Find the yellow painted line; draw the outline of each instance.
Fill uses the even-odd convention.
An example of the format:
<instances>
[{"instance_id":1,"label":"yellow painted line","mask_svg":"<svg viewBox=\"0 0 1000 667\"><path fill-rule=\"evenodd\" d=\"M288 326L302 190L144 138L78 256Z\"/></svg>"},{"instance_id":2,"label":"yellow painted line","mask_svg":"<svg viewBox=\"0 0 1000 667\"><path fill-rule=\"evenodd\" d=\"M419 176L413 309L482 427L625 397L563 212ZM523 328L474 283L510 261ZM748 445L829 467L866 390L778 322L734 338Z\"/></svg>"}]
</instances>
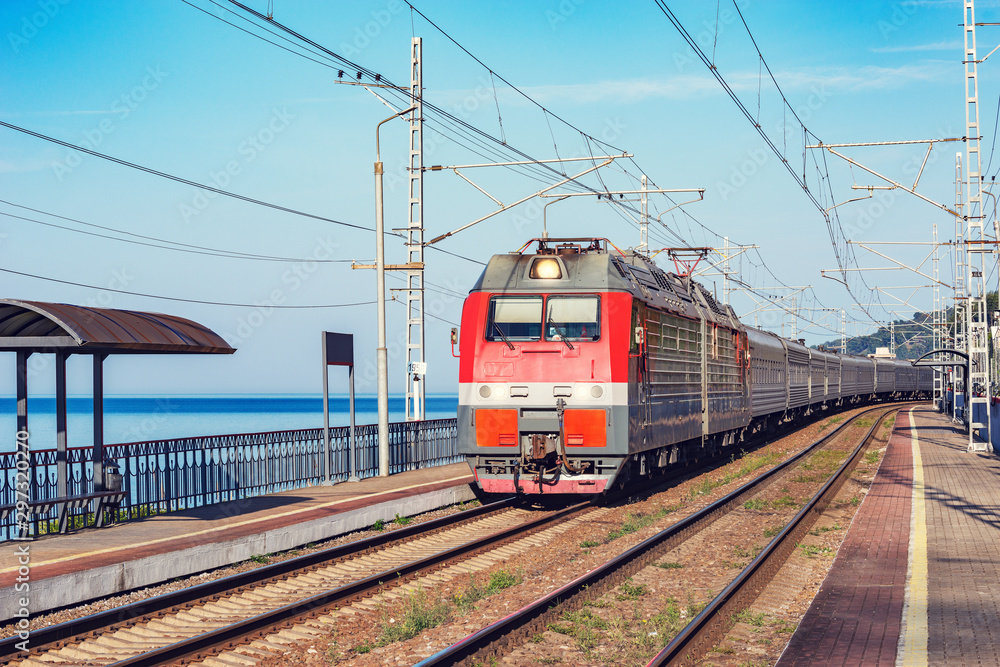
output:
<instances>
[{"instance_id":1,"label":"yellow painted line","mask_svg":"<svg viewBox=\"0 0 1000 667\"><path fill-rule=\"evenodd\" d=\"M32 567L38 567L121 550L125 548L142 547L164 542L181 540L195 536L217 532L240 526L311 511L352 501L362 498L374 498L380 496L446 482L457 481L471 476L466 474L461 476L425 483L412 485L364 495L341 499L257 518L219 526L189 533L180 534L125 546L106 548L56 559L39 562L32 561ZM18 570L16 566L0 570L0 574ZM170 514L162 515L169 518Z\"/></svg>"},{"instance_id":2,"label":"yellow painted line","mask_svg":"<svg viewBox=\"0 0 1000 667\"><path fill-rule=\"evenodd\" d=\"M928 571L926 514L924 479L918 437L911 407L909 411L913 462L913 483L910 540L908 560L907 585L903 611L902 628L897 650L896 666L923 667L928 665Z\"/></svg>"}]
</instances>

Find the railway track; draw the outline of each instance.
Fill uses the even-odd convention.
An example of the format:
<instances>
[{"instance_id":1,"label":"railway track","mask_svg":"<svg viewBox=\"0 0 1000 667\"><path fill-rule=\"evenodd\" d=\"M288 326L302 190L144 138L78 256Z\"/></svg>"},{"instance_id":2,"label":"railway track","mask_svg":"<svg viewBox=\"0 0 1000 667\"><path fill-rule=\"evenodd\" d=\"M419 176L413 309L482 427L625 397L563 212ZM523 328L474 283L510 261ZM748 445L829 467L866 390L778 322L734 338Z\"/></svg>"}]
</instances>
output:
<instances>
[{"instance_id":1,"label":"railway track","mask_svg":"<svg viewBox=\"0 0 1000 667\"><path fill-rule=\"evenodd\" d=\"M27 667L59 665L156 665L207 659L206 664L246 664L284 652L288 644L318 634L318 628L343 614L356 613L379 604L379 599L394 596L393 587L414 586L419 577L440 578L450 567L464 570L488 567L493 561L537 543L539 532L568 529L593 507L591 502L581 503L537 516L507 500L364 540L307 555L33 632L31 636L32 651L27 657L15 650L16 637L0 642L0 663Z\"/></svg>"},{"instance_id":2,"label":"railway track","mask_svg":"<svg viewBox=\"0 0 1000 667\"><path fill-rule=\"evenodd\" d=\"M261 659L280 655L296 644L324 635L339 617L368 612L415 589L433 586L464 573L485 569L507 557L523 552L604 512L591 501L538 515L506 500L426 523L405 527L373 538L325 550L33 632L31 655L15 655L13 639L0 642L0 663L33 667L43 665L154 665L174 663L217 665L253 664ZM630 490L631 498L675 481L670 475L640 491ZM846 427L846 423L822 440L829 440ZM691 471L681 471L679 476L687 477Z\"/></svg>"},{"instance_id":3,"label":"railway track","mask_svg":"<svg viewBox=\"0 0 1000 667\"><path fill-rule=\"evenodd\" d=\"M860 413L773 469L701 510L647 539L606 563L517 611L418 663L418 666L489 663L520 648L532 637L537 641L545 629L552 626L569 611L578 609L624 582L673 549L704 531L718 519L740 506L834 440L859 419L879 415L865 435L837 471L749 565L656 656L650 665L691 664L718 642L732 624L734 616L749 605L775 573L846 478L887 415L908 404L882 405Z\"/></svg>"}]
</instances>

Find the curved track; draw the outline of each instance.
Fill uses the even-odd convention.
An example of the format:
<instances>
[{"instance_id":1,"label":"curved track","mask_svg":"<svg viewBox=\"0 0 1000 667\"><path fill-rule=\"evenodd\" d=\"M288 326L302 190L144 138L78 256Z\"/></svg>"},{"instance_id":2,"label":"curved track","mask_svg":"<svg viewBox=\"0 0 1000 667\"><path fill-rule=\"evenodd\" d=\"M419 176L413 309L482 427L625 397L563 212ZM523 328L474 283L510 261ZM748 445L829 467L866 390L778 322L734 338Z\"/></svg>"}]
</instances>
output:
<instances>
[{"instance_id":1,"label":"curved track","mask_svg":"<svg viewBox=\"0 0 1000 667\"><path fill-rule=\"evenodd\" d=\"M31 667L38 665L149 665L206 660L206 664L244 664L285 653L288 644L320 636L337 617L369 610L400 594L392 589L429 586L455 573L485 568L512 554L524 551L604 510L595 507L599 499L541 513L530 512L509 499L421 524L412 525L364 540L310 554L32 632L30 656L17 655L14 637L0 642L0 662ZM646 549L658 551L695 533L754 491L752 487L834 437L851 422L847 422L777 469L652 539L605 566L598 577L574 583L537 603L545 607L596 585L614 584L653 555L644 555ZM674 474L601 500L638 496L676 480ZM478 654L497 640L490 640L472 652ZM520 617L530 623L531 610L522 610ZM426 664L446 664L462 658L450 658ZM677 472L681 478L691 474L690 469Z\"/></svg>"},{"instance_id":2,"label":"curved track","mask_svg":"<svg viewBox=\"0 0 1000 667\"><path fill-rule=\"evenodd\" d=\"M778 569L797 540L808 529L820 506L836 491L869 441L885 415L902 407L898 404L891 406L881 405L858 414L781 464L696 513L638 544L612 560L480 631L420 662L418 666L488 663L524 643L528 638L542 631L568 609L576 608L616 586L667 552L706 528L828 443L863 416L878 412L882 413L842 467L794 519L738 577L670 643L654 664L682 664L684 657L706 650L724 633L730 620L759 590Z\"/></svg>"}]
</instances>

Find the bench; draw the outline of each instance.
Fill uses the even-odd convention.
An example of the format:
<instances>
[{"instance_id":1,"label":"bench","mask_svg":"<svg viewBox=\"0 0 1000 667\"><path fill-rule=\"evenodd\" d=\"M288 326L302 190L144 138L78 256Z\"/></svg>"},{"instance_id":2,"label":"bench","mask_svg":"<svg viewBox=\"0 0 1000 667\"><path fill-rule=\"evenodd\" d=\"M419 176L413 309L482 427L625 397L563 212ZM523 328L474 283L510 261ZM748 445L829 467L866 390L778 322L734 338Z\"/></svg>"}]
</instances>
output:
<instances>
[{"instance_id":1,"label":"bench","mask_svg":"<svg viewBox=\"0 0 1000 667\"><path fill-rule=\"evenodd\" d=\"M105 525L105 510L114 509L125 499L126 491L107 491L96 493L28 501L29 515L36 515L45 514L55 507L59 507L59 533L66 533L68 529L68 512L72 509L83 509L88 507L92 502L96 500L95 515L95 527L101 527ZM17 509L17 504L0 505L0 521L4 520Z\"/></svg>"}]
</instances>

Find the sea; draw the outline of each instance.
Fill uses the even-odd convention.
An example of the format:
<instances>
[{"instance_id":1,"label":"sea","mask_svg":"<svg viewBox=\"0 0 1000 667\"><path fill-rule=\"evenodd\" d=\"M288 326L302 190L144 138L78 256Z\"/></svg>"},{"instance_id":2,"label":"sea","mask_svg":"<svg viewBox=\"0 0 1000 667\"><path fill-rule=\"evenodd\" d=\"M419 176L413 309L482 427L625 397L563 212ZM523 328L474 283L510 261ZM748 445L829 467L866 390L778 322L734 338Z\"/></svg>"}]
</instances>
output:
<instances>
[{"instance_id":1,"label":"sea","mask_svg":"<svg viewBox=\"0 0 1000 667\"><path fill-rule=\"evenodd\" d=\"M104 396L104 443L113 444L196 436L235 434L323 427L322 395L287 394L265 395ZM29 397L28 414L29 445L33 450L56 448L55 396ZM92 399L88 396L70 396L67 400L67 441L69 447L91 446L93 441ZM0 396L0 453L14 451L16 444L16 399L12 396ZM427 419L455 418L457 409L457 394L428 394L425 409ZM377 397L373 395L355 396L355 424L360 425L377 423ZM330 395L330 427L349 425L349 398L345 395ZM389 395L389 422L404 421L404 395Z\"/></svg>"}]
</instances>

